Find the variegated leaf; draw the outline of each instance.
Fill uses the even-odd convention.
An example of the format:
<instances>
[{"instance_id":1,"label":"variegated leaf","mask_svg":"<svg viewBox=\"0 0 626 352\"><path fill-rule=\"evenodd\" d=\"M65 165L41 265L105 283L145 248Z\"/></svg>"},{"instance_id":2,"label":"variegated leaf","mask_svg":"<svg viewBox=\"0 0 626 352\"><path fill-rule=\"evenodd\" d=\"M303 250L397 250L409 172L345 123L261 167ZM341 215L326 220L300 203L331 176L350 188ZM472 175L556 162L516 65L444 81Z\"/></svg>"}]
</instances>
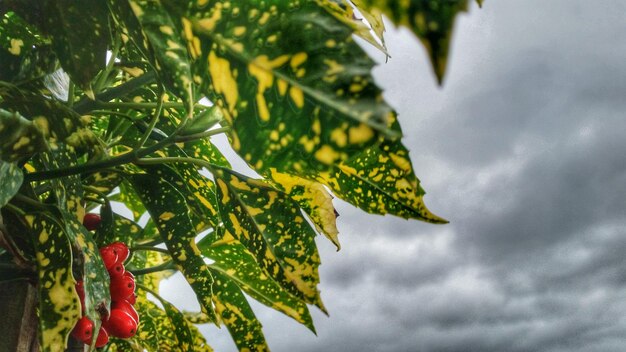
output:
<instances>
[{"instance_id":1,"label":"variegated leaf","mask_svg":"<svg viewBox=\"0 0 626 352\"><path fill-rule=\"evenodd\" d=\"M104 316L108 316L111 301L109 291L110 282L109 275L100 256L97 245L93 239L91 234L74 215L65 210L61 210L66 232L74 251L74 266L79 272L83 274L82 279L84 283L85 301L85 310L84 314L90 318L94 323L99 320Z\"/></svg>"},{"instance_id":2,"label":"variegated leaf","mask_svg":"<svg viewBox=\"0 0 626 352\"><path fill-rule=\"evenodd\" d=\"M65 230L55 219L45 213L39 213L34 215L29 215L25 218L36 237L34 239L38 272L39 306L38 310L39 324L39 340L41 351L46 352L53 352L64 351L67 344L67 337L82 314L78 296L74 287L75 281L72 275L72 249Z\"/></svg>"},{"instance_id":3,"label":"variegated leaf","mask_svg":"<svg viewBox=\"0 0 626 352\"><path fill-rule=\"evenodd\" d=\"M468 0L429 1L419 0L396 1L384 0L350 0L359 8L368 13L378 16L382 13L392 20L397 25L407 26L421 41L427 49L436 77L441 85L446 67L451 35L456 15L460 12L467 10Z\"/></svg>"},{"instance_id":4,"label":"variegated leaf","mask_svg":"<svg viewBox=\"0 0 626 352\"><path fill-rule=\"evenodd\" d=\"M212 227L216 227L219 222L215 193L215 185L210 179L200 174L195 166L187 163L176 163L171 165L163 165L146 167L147 172L158 176L173 185L177 187L178 191L186 198L186 203L189 207L191 211L190 215L197 233Z\"/></svg>"},{"instance_id":5,"label":"variegated leaf","mask_svg":"<svg viewBox=\"0 0 626 352\"><path fill-rule=\"evenodd\" d=\"M381 15L376 16L363 11L362 15L371 23L371 28L360 19L356 17L353 8L348 0L316 0L318 4L326 9L331 14L352 29L355 35L360 37L379 50L389 56L386 48L384 44L383 31L384 33L384 26ZM373 34L377 35L376 39Z\"/></svg>"},{"instance_id":6,"label":"variegated leaf","mask_svg":"<svg viewBox=\"0 0 626 352\"><path fill-rule=\"evenodd\" d=\"M228 277L219 271L211 269L213 275L215 279L215 294L214 299L216 310L224 324L228 329L235 343L240 351L269 351L262 330L262 326L256 317L240 288Z\"/></svg>"},{"instance_id":7,"label":"variegated leaf","mask_svg":"<svg viewBox=\"0 0 626 352\"><path fill-rule=\"evenodd\" d=\"M194 241L196 233L189 216L189 211L184 196L176 190L175 186L160 178L144 174L138 174L130 176L132 183L140 198L148 210L177 267L184 275L196 294L203 311L215 320L215 313L212 303L212 287L213 279Z\"/></svg>"},{"instance_id":8,"label":"variegated leaf","mask_svg":"<svg viewBox=\"0 0 626 352\"><path fill-rule=\"evenodd\" d=\"M311 331L316 332L307 305L282 289L272 278L265 275L253 255L238 241L231 234L227 233L220 239L212 243L199 242L198 246L206 257L215 261L208 266L215 271L219 271L234 282L251 297L269 307L281 312L308 327Z\"/></svg>"},{"instance_id":9,"label":"variegated leaf","mask_svg":"<svg viewBox=\"0 0 626 352\"><path fill-rule=\"evenodd\" d=\"M0 188L0 208L4 207L15 195L19 190L23 180L23 175L21 170L16 164L12 163L5 162L0 159L0 180L2 181L2 185Z\"/></svg>"},{"instance_id":10,"label":"variegated leaf","mask_svg":"<svg viewBox=\"0 0 626 352\"><path fill-rule=\"evenodd\" d=\"M215 167L212 171L216 180L221 217L227 230L250 250L265 273L274 279L290 293L324 310L317 286L319 279L318 269L320 260L314 239L315 233L301 213L298 204L282 192L261 181L252 179L226 169Z\"/></svg>"},{"instance_id":11,"label":"variegated leaf","mask_svg":"<svg viewBox=\"0 0 626 352\"><path fill-rule=\"evenodd\" d=\"M195 350L194 342L191 331L183 315L174 305L158 296L157 298L163 306L168 320L169 319L178 350L185 351Z\"/></svg>"},{"instance_id":12,"label":"variegated leaf","mask_svg":"<svg viewBox=\"0 0 626 352\"><path fill-rule=\"evenodd\" d=\"M19 160L20 158L29 156L46 148L45 143L44 134L37 123L42 120L29 121L18 113L9 112L0 108L0 160L10 162Z\"/></svg>"},{"instance_id":13,"label":"variegated leaf","mask_svg":"<svg viewBox=\"0 0 626 352\"><path fill-rule=\"evenodd\" d=\"M426 207L423 200L424 191L414 173L408 151L400 141L381 140L379 144L365 150L360 154L352 159L336 166L329 172L319 173L318 181L329 186L333 193L342 199L370 213L379 214L390 214L406 218L411 218L433 223L446 223L447 221L431 213ZM400 128L394 115L391 126L396 130Z\"/></svg>"},{"instance_id":14,"label":"variegated leaf","mask_svg":"<svg viewBox=\"0 0 626 352\"><path fill-rule=\"evenodd\" d=\"M43 136L52 149L56 148L58 144L64 144L71 149L75 149L79 154L92 150L94 145L98 144L97 138L88 125L89 121L89 117L79 115L71 109L58 102L32 92L19 89L13 87L10 89L0 89L0 107L6 110L18 112L27 119L32 121L36 127ZM38 137L31 142L35 143L33 148L39 145L37 143L42 137Z\"/></svg>"},{"instance_id":15,"label":"variegated leaf","mask_svg":"<svg viewBox=\"0 0 626 352\"><path fill-rule=\"evenodd\" d=\"M91 92L90 82L100 70L104 69L106 62L106 56L111 36L109 26L108 10L104 1L47 0L43 2L45 16L44 17L46 32L51 33L54 48L63 68L77 84L87 92Z\"/></svg>"},{"instance_id":16,"label":"variegated leaf","mask_svg":"<svg viewBox=\"0 0 626 352\"><path fill-rule=\"evenodd\" d=\"M262 172L272 167L282 170L304 173L327 169L331 163L345 160L363 148L372 145L381 134L390 135L395 134L386 128L390 108L385 102L370 73L374 63L351 38L352 30L328 13L316 3L309 1L241 2L237 7L216 0L193 3L182 22L192 55L197 59L194 64L196 81L204 87L205 94L222 108L233 129L230 135L234 149L250 164Z\"/></svg>"},{"instance_id":17,"label":"variegated leaf","mask_svg":"<svg viewBox=\"0 0 626 352\"><path fill-rule=\"evenodd\" d=\"M297 202L310 218L314 224L318 232L327 237L339 250L340 246L338 238L338 230L336 226L336 217L335 209L332 202L332 197L321 183L305 179L300 177L278 172L276 169L270 169L269 178L273 180L274 185L288 194L291 198Z\"/></svg>"},{"instance_id":18,"label":"variegated leaf","mask_svg":"<svg viewBox=\"0 0 626 352\"><path fill-rule=\"evenodd\" d=\"M151 45L157 61L154 65L160 77L171 92L182 99L186 104L188 112L191 112L194 99L190 64L186 45L177 26L168 11L164 8L159 0L129 0L132 9Z\"/></svg>"}]
</instances>

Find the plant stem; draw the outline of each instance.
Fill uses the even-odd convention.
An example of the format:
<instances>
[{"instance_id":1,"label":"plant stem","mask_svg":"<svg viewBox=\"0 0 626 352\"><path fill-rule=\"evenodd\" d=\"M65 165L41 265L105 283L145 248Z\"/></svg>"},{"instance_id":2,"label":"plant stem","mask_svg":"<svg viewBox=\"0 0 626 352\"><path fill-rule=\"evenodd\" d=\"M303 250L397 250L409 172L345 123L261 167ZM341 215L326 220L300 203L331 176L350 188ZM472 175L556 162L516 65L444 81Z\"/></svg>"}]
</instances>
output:
<instances>
[{"instance_id":1,"label":"plant stem","mask_svg":"<svg viewBox=\"0 0 626 352\"><path fill-rule=\"evenodd\" d=\"M140 269L130 271L136 276L149 274L166 270L174 270L175 266L172 261L169 261L162 264L156 266Z\"/></svg>"},{"instance_id":2,"label":"plant stem","mask_svg":"<svg viewBox=\"0 0 626 352\"><path fill-rule=\"evenodd\" d=\"M164 249L156 247L144 245L138 245L131 248L129 249L132 251L153 251L163 253L169 255L170 255L170 252L166 249Z\"/></svg>"},{"instance_id":3,"label":"plant stem","mask_svg":"<svg viewBox=\"0 0 626 352\"><path fill-rule=\"evenodd\" d=\"M142 148L145 143L149 137L156 125L161 114L164 102L164 92L163 88L161 84L159 84L158 98L157 103L153 116L147 129L144 133L141 139L135 147L135 149Z\"/></svg>"},{"instance_id":4,"label":"plant stem","mask_svg":"<svg viewBox=\"0 0 626 352\"><path fill-rule=\"evenodd\" d=\"M98 108L105 108L109 109L116 108L139 109L154 109L158 107L158 103L154 103L148 102L144 103L124 102L109 102L97 101L96 104ZM163 108L176 108L178 109L186 107L186 104L179 102L165 102L161 104ZM198 104L194 105L194 109L205 109L206 106Z\"/></svg>"},{"instance_id":5,"label":"plant stem","mask_svg":"<svg viewBox=\"0 0 626 352\"><path fill-rule=\"evenodd\" d=\"M167 138L150 146L139 150L135 150L125 154L98 162L81 164L72 167L29 173L23 176L26 182L35 181L40 181L46 179L56 178L96 171L102 169L110 168L132 162L137 160L143 156L150 154L169 144L173 143L172 138Z\"/></svg>"},{"instance_id":6,"label":"plant stem","mask_svg":"<svg viewBox=\"0 0 626 352\"><path fill-rule=\"evenodd\" d=\"M222 133L224 133L230 131L230 127L223 127L219 128L203 132L194 134L179 136L175 137L176 144L177 143L186 142L201 139Z\"/></svg>"},{"instance_id":7,"label":"plant stem","mask_svg":"<svg viewBox=\"0 0 626 352\"><path fill-rule=\"evenodd\" d=\"M228 131L228 126L188 136L177 136L173 134L162 140L150 146L115 157L97 162L77 165L72 167L29 173L24 176L24 182L38 181L97 171L98 170L105 169L133 162L140 164L153 164L169 162L184 162L196 164L200 166L212 169L212 164L202 160L197 159L180 157L162 158L151 158L141 159L145 156L150 154L171 144L189 141L207 137Z\"/></svg>"},{"instance_id":8,"label":"plant stem","mask_svg":"<svg viewBox=\"0 0 626 352\"><path fill-rule=\"evenodd\" d=\"M140 165L151 165L167 163L188 163L207 168L210 172L214 169L214 165L204 160L187 157L157 157L153 158L142 158L137 160L136 163Z\"/></svg>"},{"instance_id":9,"label":"plant stem","mask_svg":"<svg viewBox=\"0 0 626 352\"><path fill-rule=\"evenodd\" d=\"M107 102L116 98L122 97L128 94L138 88L154 81L157 76L152 72L148 72L123 84L105 91L96 95L96 100L92 100L88 98L83 99L74 105L74 111L80 114L85 114L99 107L99 104L103 104L103 102Z\"/></svg>"}]
</instances>

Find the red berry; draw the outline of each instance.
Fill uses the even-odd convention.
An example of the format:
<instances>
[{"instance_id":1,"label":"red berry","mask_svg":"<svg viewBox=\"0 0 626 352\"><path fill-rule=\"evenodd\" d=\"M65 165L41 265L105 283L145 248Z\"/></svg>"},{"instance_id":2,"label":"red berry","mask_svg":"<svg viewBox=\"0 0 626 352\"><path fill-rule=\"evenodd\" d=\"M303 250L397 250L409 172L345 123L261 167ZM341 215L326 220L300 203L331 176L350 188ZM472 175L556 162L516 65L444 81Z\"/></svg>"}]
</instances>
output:
<instances>
[{"instance_id":1,"label":"red berry","mask_svg":"<svg viewBox=\"0 0 626 352\"><path fill-rule=\"evenodd\" d=\"M91 320L84 315L76 324L72 331L72 336L81 341L90 345L93 334L93 324Z\"/></svg>"},{"instance_id":2,"label":"red berry","mask_svg":"<svg viewBox=\"0 0 626 352\"><path fill-rule=\"evenodd\" d=\"M103 261L106 268L106 269L110 271L113 266L118 262L118 257L116 253L112 248L107 247L103 247L98 250Z\"/></svg>"},{"instance_id":3,"label":"red berry","mask_svg":"<svg viewBox=\"0 0 626 352\"><path fill-rule=\"evenodd\" d=\"M108 270L111 279L118 278L120 278L125 275L126 271L124 265L120 263L116 263L116 264L112 266L112 268Z\"/></svg>"},{"instance_id":4,"label":"red berry","mask_svg":"<svg viewBox=\"0 0 626 352\"><path fill-rule=\"evenodd\" d=\"M125 262L128 258L130 254L129 247L128 249L127 245L122 242L115 242L110 244L107 246L113 248L116 252L118 256L118 261L121 263Z\"/></svg>"},{"instance_id":5,"label":"red berry","mask_svg":"<svg viewBox=\"0 0 626 352\"><path fill-rule=\"evenodd\" d=\"M137 323L126 311L119 309L112 309L108 320L105 324L106 329L110 335L120 338L129 338L135 335L137 328Z\"/></svg>"},{"instance_id":6,"label":"red berry","mask_svg":"<svg viewBox=\"0 0 626 352\"><path fill-rule=\"evenodd\" d=\"M135 286L135 281L132 277L128 276L122 276L120 279L112 278L110 285L110 292L111 300L114 301L128 300L129 297L134 294Z\"/></svg>"},{"instance_id":7,"label":"red berry","mask_svg":"<svg viewBox=\"0 0 626 352\"><path fill-rule=\"evenodd\" d=\"M93 213L86 213L83 219L83 224L87 230L92 231L96 230L99 225L101 221L101 219L100 215Z\"/></svg>"},{"instance_id":8,"label":"red berry","mask_svg":"<svg viewBox=\"0 0 626 352\"><path fill-rule=\"evenodd\" d=\"M104 346L108 343L109 337L108 333L104 327L105 326L101 326L96 341L95 347L99 348Z\"/></svg>"},{"instance_id":9,"label":"red berry","mask_svg":"<svg viewBox=\"0 0 626 352\"><path fill-rule=\"evenodd\" d=\"M137 296L137 295L133 293L127 300L127 302L134 306L136 302Z\"/></svg>"},{"instance_id":10,"label":"red berry","mask_svg":"<svg viewBox=\"0 0 626 352\"><path fill-rule=\"evenodd\" d=\"M122 310L126 312L138 323L139 323L139 317L137 312L131 303L125 300L121 300L123 301L113 301L111 307L112 311L114 309L118 309Z\"/></svg>"}]
</instances>

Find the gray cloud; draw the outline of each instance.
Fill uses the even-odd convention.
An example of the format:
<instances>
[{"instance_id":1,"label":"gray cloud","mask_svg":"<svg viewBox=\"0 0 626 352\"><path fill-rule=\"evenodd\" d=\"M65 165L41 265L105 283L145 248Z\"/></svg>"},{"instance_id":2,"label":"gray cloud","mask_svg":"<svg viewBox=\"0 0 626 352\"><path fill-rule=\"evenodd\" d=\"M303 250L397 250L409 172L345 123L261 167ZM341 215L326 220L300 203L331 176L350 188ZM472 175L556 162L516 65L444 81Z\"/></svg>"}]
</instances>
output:
<instances>
[{"instance_id":1,"label":"gray cloud","mask_svg":"<svg viewBox=\"0 0 626 352\"><path fill-rule=\"evenodd\" d=\"M422 49L406 30L389 30L388 42L393 59L376 69L376 76L386 90L386 98L397 107L415 168L427 191L426 202L433 211L451 220L450 225L436 226L394 218L368 215L338 201L341 252L320 237L322 294L331 317L313 310L318 336L280 314L253 303L273 351L495 352L500 351L527 352L600 352L623 351L626 344L626 120L626 65L625 1L590 2L579 0L487 1L483 9L460 16L445 86L437 89ZM217 351L235 350L224 329L202 328Z\"/></svg>"}]
</instances>

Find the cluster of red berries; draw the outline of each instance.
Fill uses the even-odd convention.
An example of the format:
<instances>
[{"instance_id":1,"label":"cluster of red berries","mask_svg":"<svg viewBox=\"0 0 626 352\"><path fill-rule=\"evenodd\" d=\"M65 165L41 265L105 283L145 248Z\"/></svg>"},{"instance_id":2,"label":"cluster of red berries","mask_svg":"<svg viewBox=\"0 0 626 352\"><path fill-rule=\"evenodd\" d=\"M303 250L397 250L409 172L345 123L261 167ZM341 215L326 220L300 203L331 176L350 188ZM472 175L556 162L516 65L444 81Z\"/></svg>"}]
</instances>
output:
<instances>
[{"instance_id":1,"label":"cluster of red berries","mask_svg":"<svg viewBox=\"0 0 626 352\"><path fill-rule=\"evenodd\" d=\"M102 324L96 340L95 347L103 347L108 343L109 335L125 339L135 335L139 321L139 317L134 305L136 300L135 289L135 279L132 273L125 270L124 263L130 255L128 247L123 242L115 242L99 249L100 255L110 276L110 283L111 309L108 317L103 317ZM93 336L94 323L84 315L77 323L72 332L72 336L90 346ZM83 223L88 230L94 230L99 224L99 216L95 214L86 214ZM82 280L76 283L76 289L79 296L83 313L85 309L84 302L84 289Z\"/></svg>"}]
</instances>

